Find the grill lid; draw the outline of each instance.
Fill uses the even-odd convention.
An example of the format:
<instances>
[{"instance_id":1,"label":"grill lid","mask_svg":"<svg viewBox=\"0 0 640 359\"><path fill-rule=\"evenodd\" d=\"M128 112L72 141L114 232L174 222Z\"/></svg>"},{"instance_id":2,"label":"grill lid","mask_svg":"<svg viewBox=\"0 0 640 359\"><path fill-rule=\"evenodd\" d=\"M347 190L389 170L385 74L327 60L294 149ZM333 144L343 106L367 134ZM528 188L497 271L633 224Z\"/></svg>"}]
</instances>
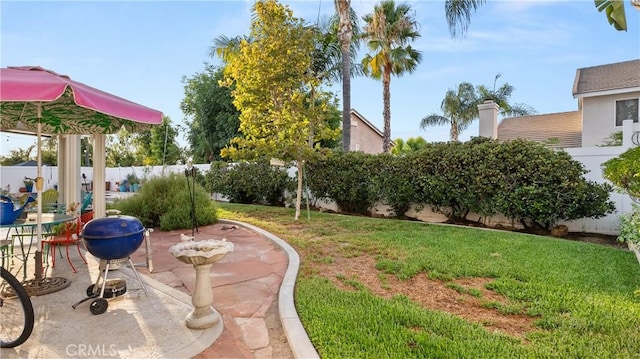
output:
<instances>
[{"instance_id":1,"label":"grill lid","mask_svg":"<svg viewBox=\"0 0 640 359\"><path fill-rule=\"evenodd\" d=\"M93 219L86 223L82 230L81 236L88 240L93 239L99 239L120 238L141 233L145 229L141 221L134 217L121 215L116 217L106 217Z\"/></svg>"}]
</instances>

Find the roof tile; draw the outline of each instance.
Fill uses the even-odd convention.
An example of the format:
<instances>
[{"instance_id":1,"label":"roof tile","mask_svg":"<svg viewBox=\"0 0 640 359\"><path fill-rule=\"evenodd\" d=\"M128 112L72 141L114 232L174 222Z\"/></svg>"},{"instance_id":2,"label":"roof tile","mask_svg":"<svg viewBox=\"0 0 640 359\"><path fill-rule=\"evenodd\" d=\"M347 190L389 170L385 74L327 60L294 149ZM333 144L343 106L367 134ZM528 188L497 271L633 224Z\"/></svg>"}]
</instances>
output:
<instances>
[{"instance_id":1,"label":"roof tile","mask_svg":"<svg viewBox=\"0 0 640 359\"><path fill-rule=\"evenodd\" d=\"M503 119L498 126L498 139L502 141L507 141L520 138L534 141L547 143L552 147L568 148L571 147L581 147L582 141L582 120L580 111L567 112L507 118ZM552 140L557 138L557 142Z\"/></svg>"},{"instance_id":2,"label":"roof tile","mask_svg":"<svg viewBox=\"0 0 640 359\"><path fill-rule=\"evenodd\" d=\"M640 87L640 59L621 62L577 69L573 92L574 96L588 93L629 88Z\"/></svg>"}]
</instances>

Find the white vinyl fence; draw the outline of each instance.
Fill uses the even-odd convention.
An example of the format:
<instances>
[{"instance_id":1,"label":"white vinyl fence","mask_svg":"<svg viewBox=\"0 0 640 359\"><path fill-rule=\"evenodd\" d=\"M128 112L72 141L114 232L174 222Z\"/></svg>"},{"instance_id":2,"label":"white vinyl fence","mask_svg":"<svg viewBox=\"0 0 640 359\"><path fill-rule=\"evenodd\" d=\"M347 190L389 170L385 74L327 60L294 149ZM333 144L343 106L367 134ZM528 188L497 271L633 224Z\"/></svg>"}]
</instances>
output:
<instances>
[{"instance_id":1,"label":"white vinyl fence","mask_svg":"<svg viewBox=\"0 0 640 359\"><path fill-rule=\"evenodd\" d=\"M119 189L117 185L126 180L129 174L135 174L138 179L150 178L170 173L183 173L186 168L186 165L172 165L170 166L146 166L114 167L106 168L105 175L106 188L108 192L118 192ZM18 193L20 187L24 187L23 181L24 177L35 178L38 169L34 166L0 166L0 183L2 190L6 190L11 193ZM55 188L58 184L58 166L43 166L42 173L44 180L44 186L43 191L50 188ZM92 188L93 176L93 168L89 167L81 167L81 173L78 181L82 184L83 190L89 190ZM210 169L210 164L198 164L194 166L204 173ZM81 178L83 173L86 177L86 179Z\"/></svg>"},{"instance_id":2,"label":"white vinyl fence","mask_svg":"<svg viewBox=\"0 0 640 359\"><path fill-rule=\"evenodd\" d=\"M632 211L632 201L629 196L614 192L610 196L616 207L615 212L599 219L592 219L588 218L560 223L568 226L570 232L580 232L618 235L619 215ZM607 181L602 177L601 164L623 153L628 148L620 146L621 147L600 147L564 149L575 159L583 163L588 172L585 177L590 180L600 183ZM107 191L111 193L118 192L119 188L115 185L126 179L128 175L133 173L140 179L152 177L170 173L182 173L186 168L185 164L168 166L124 167L106 169L106 182ZM20 166L0 166L0 177L2 189L7 190L12 193L17 193L19 188L23 186L22 180L26 177L36 177L36 167ZM410 210L407 215L424 221L439 222L446 220L443 215L431 212L428 207L421 211ZM57 167L44 166L42 171L45 182L44 189L53 188L57 185L58 171ZM485 218L471 214L469 218L475 220L479 220L485 224L491 226L498 224L515 227L520 225L508 219L499 217ZM86 180L79 178L84 190L90 189L93 178L93 169L89 167L81 167L81 174L85 174ZM383 216L388 212L386 207L381 205L373 209L373 215ZM317 204L325 209L336 210L335 204L321 202ZM204 173L210 169L210 164L199 164L194 166ZM295 170L291 170L290 175L295 177Z\"/></svg>"}]
</instances>

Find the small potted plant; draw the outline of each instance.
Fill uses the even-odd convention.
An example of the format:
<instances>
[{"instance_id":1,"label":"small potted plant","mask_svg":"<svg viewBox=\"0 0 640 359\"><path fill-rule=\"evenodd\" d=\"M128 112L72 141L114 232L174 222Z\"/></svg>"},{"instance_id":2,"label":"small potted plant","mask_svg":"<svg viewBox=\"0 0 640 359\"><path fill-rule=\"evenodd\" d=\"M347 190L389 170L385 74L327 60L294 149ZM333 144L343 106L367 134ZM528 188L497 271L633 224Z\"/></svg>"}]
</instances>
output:
<instances>
[{"instance_id":1,"label":"small potted plant","mask_svg":"<svg viewBox=\"0 0 640 359\"><path fill-rule=\"evenodd\" d=\"M30 178L26 177L25 177L23 181L24 184L26 189L26 192L32 192L33 188L34 180Z\"/></svg>"},{"instance_id":2,"label":"small potted plant","mask_svg":"<svg viewBox=\"0 0 640 359\"><path fill-rule=\"evenodd\" d=\"M132 173L127 175L127 181L131 192L137 192L138 188L139 181L135 173Z\"/></svg>"}]
</instances>

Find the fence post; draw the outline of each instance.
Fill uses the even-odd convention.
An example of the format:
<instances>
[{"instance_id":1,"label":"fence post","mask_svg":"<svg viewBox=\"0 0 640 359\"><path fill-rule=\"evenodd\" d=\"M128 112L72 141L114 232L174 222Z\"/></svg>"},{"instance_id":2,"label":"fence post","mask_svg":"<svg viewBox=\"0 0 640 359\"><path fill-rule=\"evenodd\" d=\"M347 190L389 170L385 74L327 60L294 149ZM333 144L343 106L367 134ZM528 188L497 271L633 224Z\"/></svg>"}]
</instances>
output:
<instances>
[{"instance_id":1,"label":"fence post","mask_svg":"<svg viewBox=\"0 0 640 359\"><path fill-rule=\"evenodd\" d=\"M632 141L633 127L633 120L631 119L626 119L628 120L623 120L622 131L622 146L626 149L630 149L633 145Z\"/></svg>"}]
</instances>

